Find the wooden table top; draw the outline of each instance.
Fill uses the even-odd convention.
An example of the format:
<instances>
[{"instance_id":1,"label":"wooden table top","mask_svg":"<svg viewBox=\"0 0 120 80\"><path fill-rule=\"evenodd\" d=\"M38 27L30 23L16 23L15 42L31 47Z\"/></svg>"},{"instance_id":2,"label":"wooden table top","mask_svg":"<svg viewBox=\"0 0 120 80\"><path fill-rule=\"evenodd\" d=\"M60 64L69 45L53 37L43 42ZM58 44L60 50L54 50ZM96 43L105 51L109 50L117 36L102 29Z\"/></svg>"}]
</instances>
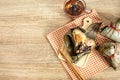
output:
<instances>
[{"instance_id":1,"label":"wooden table top","mask_svg":"<svg viewBox=\"0 0 120 80\"><path fill-rule=\"evenodd\" d=\"M65 0L15 0L0 0L0 80L70 80L70 79L65 71L61 65L58 59L50 45L47 40L45 36L48 33L58 28L71 21L71 19L64 13L63 8L63 4ZM107 23L114 17L120 17L120 0L85 0L87 4L88 9L96 9L101 17L105 23ZM111 68L105 70L93 76L90 80L120 80L120 66L117 71L115 71Z\"/></svg>"}]
</instances>

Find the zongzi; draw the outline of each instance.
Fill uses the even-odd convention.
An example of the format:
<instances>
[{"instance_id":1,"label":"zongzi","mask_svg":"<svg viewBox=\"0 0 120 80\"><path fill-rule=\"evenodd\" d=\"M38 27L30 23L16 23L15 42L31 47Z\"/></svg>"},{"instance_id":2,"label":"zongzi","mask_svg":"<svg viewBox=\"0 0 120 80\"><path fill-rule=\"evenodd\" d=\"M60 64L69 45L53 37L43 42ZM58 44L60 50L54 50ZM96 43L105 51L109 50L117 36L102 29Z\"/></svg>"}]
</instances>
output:
<instances>
[{"instance_id":1,"label":"zongzi","mask_svg":"<svg viewBox=\"0 0 120 80\"><path fill-rule=\"evenodd\" d=\"M110 25L106 26L103 28L102 28L100 33L104 36L116 42L120 42L120 18L116 18L118 19L113 19L115 20L111 22Z\"/></svg>"},{"instance_id":2,"label":"zongzi","mask_svg":"<svg viewBox=\"0 0 120 80\"><path fill-rule=\"evenodd\" d=\"M110 66L114 68L116 70L120 62L120 43L106 42L104 43L102 43L95 48L97 49L99 53L101 53L104 57L110 64Z\"/></svg>"}]
</instances>

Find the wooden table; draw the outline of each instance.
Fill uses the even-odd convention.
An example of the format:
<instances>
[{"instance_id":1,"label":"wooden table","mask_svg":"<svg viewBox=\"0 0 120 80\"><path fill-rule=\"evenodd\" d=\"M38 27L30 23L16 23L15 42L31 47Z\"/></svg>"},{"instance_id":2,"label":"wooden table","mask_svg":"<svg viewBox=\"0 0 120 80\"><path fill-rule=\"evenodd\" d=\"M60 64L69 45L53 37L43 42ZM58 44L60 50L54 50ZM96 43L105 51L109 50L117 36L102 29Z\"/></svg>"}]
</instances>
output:
<instances>
[{"instance_id":1,"label":"wooden table","mask_svg":"<svg viewBox=\"0 0 120 80\"><path fill-rule=\"evenodd\" d=\"M71 19L64 13L63 8L63 4L65 0L0 0L0 80L69 80L69 78L67 74L61 65L53 50L47 40L45 36L48 33L58 28L71 21ZM120 0L85 0L89 9L96 9L101 17L105 23L107 23L114 17L120 17ZM99 73L93 76L90 80L120 80L120 66L117 71L115 71L111 68L110 68Z\"/></svg>"}]
</instances>

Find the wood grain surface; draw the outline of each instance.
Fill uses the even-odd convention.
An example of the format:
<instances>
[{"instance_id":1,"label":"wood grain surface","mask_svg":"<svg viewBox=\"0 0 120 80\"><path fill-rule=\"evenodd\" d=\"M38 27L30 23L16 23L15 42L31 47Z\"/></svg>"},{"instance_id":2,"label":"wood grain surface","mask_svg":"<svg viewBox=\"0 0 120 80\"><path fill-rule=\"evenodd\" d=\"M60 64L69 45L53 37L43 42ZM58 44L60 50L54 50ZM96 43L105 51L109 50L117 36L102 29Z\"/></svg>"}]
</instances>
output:
<instances>
[{"instance_id":1,"label":"wood grain surface","mask_svg":"<svg viewBox=\"0 0 120 80\"><path fill-rule=\"evenodd\" d=\"M58 59L46 38L45 35L71 21L71 18L70 18L64 13L63 9L63 5L65 0L0 0L0 80L70 80L69 76L67 74L64 69L61 65ZM120 0L85 0L87 5L88 9L96 9L101 17L105 23L107 23L114 17L120 17ZM115 71L111 68L108 69L94 75L90 80L120 80L120 66L117 71Z\"/></svg>"}]
</instances>

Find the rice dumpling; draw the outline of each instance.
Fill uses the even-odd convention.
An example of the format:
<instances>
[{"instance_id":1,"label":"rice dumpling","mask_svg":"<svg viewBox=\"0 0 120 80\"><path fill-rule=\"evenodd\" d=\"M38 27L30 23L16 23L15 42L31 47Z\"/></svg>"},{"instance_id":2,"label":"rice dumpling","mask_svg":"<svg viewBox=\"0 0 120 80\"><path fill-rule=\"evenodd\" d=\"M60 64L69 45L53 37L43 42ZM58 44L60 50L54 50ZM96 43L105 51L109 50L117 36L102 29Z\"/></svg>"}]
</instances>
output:
<instances>
[{"instance_id":1,"label":"rice dumpling","mask_svg":"<svg viewBox=\"0 0 120 80\"><path fill-rule=\"evenodd\" d=\"M114 68L116 70L120 62L120 43L106 42L104 43L103 43L97 46L96 49L97 49L99 53L101 53L104 57L110 64L110 66Z\"/></svg>"},{"instance_id":2,"label":"rice dumpling","mask_svg":"<svg viewBox=\"0 0 120 80\"><path fill-rule=\"evenodd\" d=\"M71 29L65 34L64 39L64 43L65 47L67 50L67 51L71 57L73 61L71 62L75 63L83 56L91 52L91 48L93 44L94 46L95 42L91 39L86 37L85 31L86 32L83 28L79 27L77 27L72 29Z\"/></svg>"},{"instance_id":3,"label":"rice dumpling","mask_svg":"<svg viewBox=\"0 0 120 80\"><path fill-rule=\"evenodd\" d=\"M120 18L115 18L117 19L113 19L115 20L111 22L110 25L106 26L103 28L102 28L100 33L104 36L116 42L120 42Z\"/></svg>"}]
</instances>

